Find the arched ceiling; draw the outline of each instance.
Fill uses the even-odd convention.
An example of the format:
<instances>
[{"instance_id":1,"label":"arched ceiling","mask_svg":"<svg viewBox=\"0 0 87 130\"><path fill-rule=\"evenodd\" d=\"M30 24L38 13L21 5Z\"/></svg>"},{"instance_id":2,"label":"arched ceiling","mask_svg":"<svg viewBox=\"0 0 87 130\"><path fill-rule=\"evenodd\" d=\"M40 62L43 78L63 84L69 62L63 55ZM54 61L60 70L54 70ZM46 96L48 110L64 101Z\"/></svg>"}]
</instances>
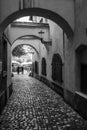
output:
<instances>
[{"instance_id":1,"label":"arched ceiling","mask_svg":"<svg viewBox=\"0 0 87 130\"><path fill-rule=\"evenodd\" d=\"M13 49L19 45L27 45L31 47L35 50L38 55L39 55L39 42L38 42L36 38L35 40L37 41L31 40L33 41L28 41L30 40L25 38L28 38L28 36L22 36L18 38L13 42L11 49L12 52L13 50ZM22 39L24 38L27 40ZM34 37L34 36L33 35L33 37Z\"/></svg>"},{"instance_id":2,"label":"arched ceiling","mask_svg":"<svg viewBox=\"0 0 87 130\"><path fill-rule=\"evenodd\" d=\"M12 46L15 42L16 41L19 39L22 40L41 40L41 38L37 36L33 35L23 35L18 37L12 42Z\"/></svg>"},{"instance_id":3,"label":"arched ceiling","mask_svg":"<svg viewBox=\"0 0 87 130\"><path fill-rule=\"evenodd\" d=\"M0 32L1 36L7 26L15 20L21 17L26 16L32 16L30 15L36 16L40 16L44 17L53 21L57 24L63 29L66 34L68 38L73 36L73 30L72 29L66 20L62 17L56 13L52 11L46 9L36 8L29 8L27 9L20 10L16 12L15 12L7 17L2 23L0 26Z\"/></svg>"}]
</instances>

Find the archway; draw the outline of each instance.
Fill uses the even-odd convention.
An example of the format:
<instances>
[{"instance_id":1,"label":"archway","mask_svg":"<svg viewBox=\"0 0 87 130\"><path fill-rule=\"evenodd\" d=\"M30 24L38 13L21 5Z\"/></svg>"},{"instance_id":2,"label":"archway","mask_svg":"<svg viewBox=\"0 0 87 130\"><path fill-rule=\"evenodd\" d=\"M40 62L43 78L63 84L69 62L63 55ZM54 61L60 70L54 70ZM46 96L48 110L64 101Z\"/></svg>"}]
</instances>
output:
<instances>
[{"instance_id":1,"label":"archway","mask_svg":"<svg viewBox=\"0 0 87 130\"><path fill-rule=\"evenodd\" d=\"M76 85L77 88L77 91L79 91L83 93L87 94L87 45L80 45L76 50L76 79L79 79L77 80L76 81L77 85L76 83L77 87Z\"/></svg>"},{"instance_id":2,"label":"archway","mask_svg":"<svg viewBox=\"0 0 87 130\"><path fill-rule=\"evenodd\" d=\"M34 45L26 44L20 44L22 43L19 44L14 47L13 46L12 53L12 63L15 64L17 64L13 66L13 70L17 70L16 71L12 71L12 73L17 72L18 72L17 69L17 68L19 68L18 71L19 69L21 73L22 72L22 68L24 68L25 72L24 70L25 73L24 74L29 72L31 70L29 69L33 67L32 66L34 55L36 55L37 59L39 57L39 53L35 47L32 46ZM35 72L38 73L38 72L37 68L38 69L37 67Z\"/></svg>"},{"instance_id":3,"label":"archway","mask_svg":"<svg viewBox=\"0 0 87 130\"><path fill-rule=\"evenodd\" d=\"M72 29L66 20L56 13L52 11L46 9L38 8L29 8L27 9L20 10L16 12L15 12L9 16L1 23L0 28L0 32L1 36L7 26L11 23L18 18L25 16L30 16L28 15L33 16L31 15L36 16L40 16L44 17L53 21L63 29L67 36L69 38L73 36L73 30Z\"/></svg>"},{"instance_id":4,"label":"archway","mask_svg":"<svg viewBox=\"0 0 87 130\"><path fill-rule=\"evenodd\" d=\"M26 45L32 47L39 56L39 53L35 47L29 44L26 44L22 43L24 44L19 43L21 44L17 45L13 48L12 47L12 52L14 48L18 46L21 45Z\"/></svg>"},{"instance_id":5,"label":"archway","mask_svg":"<svg viewBox=\"0 0 87 130\"><path fill-rule=\"evenodd\" d=\"M66 34L68 38L71 38L73 36L73 32L72 29L66 20L56 13L46 9L36 8L27 8L29 9L20 10L16 12L15 12L7 17L0 25L0 40L2 39L2 35L7 26L15 20L21 17L26 16L39 16L44 17L53 21L59 26L61 27ZM43 75L47 76L46 75L46 63L47 62L43 61L45 63L43 63L45 67L45 71L44 69L42 73L44 74ZM5 90L11 92L9 91L13 89L9 89L12 88L12 85L9 83L10 86L8 86L10 87ZM4 44L2 42L2 40L0 44ZM4 82L0 83L0 84L4 84L2 83ZM9 95L10 97L10 92ZM43 66L42 68L44 68ZM3 71L2 69L1 71ZM7 91L6 93L8 93ZM2 75L1 76L2 78Z\"/></svg>"},{"instance_id":6,"label":"archway","mask_svg":"<svg viewBox=\"0 0 87 130\"><path fill-rule=\"evenodd\" d=\"M21 36L15 39L12 43L12 45L13 45L15 41L19 40L19 39L28 37L29 38L41 40L41 38L37 36L33 35L24 35L22 36Z\"/></svg>"}]
</instances>

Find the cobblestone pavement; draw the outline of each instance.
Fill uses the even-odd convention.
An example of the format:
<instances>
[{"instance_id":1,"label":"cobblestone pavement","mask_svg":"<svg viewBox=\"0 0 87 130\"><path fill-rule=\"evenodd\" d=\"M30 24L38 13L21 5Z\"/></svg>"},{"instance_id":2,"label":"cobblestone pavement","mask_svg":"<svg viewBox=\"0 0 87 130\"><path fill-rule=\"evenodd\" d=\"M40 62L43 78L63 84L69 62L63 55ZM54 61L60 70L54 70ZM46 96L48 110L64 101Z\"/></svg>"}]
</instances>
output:
<instances>
[{"instance_id":1,"label":"cobblestone pavement","mask_svg":"<svg viewBox=\"0 0 87 130\"><path fill-rule=\"evenodd\" d=\"M1 116L0 117L0 130L87 130L87 121L85 120L79 115L68 105L64 102L60 95L56 94L54 91L49 88L44 84L33 78L26 75L15 75L13 78L13 83L14 81L13 88L14 90Z\"/></svg>"}]
</instances>

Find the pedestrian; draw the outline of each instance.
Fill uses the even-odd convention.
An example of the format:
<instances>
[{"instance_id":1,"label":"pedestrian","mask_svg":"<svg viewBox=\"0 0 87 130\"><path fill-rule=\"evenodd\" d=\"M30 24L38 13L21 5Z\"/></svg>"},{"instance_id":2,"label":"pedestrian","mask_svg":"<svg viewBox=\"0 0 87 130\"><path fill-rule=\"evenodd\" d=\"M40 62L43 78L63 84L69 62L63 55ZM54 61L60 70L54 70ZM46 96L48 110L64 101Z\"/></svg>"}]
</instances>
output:
<instances>
[{"instance_id":1,"label":"pedestrian","mask_svg":"<svg viewBox=\"0 0 87 130\"><path fill-rule=\"evenodd\" d=\"M19 74L19 65L17 68L17 74Z\"/></svg>"},{"instance_id":2,"label":"pedestrian","mask_svg":"<svg viewBox=\"0 0 87 130\"><path fill-rule=\"evenodd\" d=\"M22 75L24 72L24 67L22 65L21 71L22 69Z\"/></svg>"}]
</instances>

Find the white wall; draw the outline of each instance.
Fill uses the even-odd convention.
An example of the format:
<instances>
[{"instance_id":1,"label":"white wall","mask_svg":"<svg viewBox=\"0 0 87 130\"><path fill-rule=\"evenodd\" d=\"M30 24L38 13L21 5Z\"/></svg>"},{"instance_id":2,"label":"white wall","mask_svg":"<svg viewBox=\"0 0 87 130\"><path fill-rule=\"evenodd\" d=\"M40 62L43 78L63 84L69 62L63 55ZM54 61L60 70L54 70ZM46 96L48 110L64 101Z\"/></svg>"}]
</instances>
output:
<instances>
[{"instance_id":1,"label":"white wall","mask_svg":"<svg viewBox=\"0 0 87 130\"><path fill-rule=\"evenodd\" d=\"M58 25L53 22L49 20L50 30L50 36L52 39L52 46L40 44L40 49L41 47L40 52L41 55L40 56L41 61L40 59L40 67L41 65L42 56L43 57L47 58L46 59L47 67L46 65L47 69L46 67L47 73L47 74L46 78L51 81L52 81L52 60L53 54L58 53L59 53L60 57L61 55L62 62L64 62L63 51L63 31ZM41 67L40 69L40 76L41 74Z\"/></svg>"},{"instance_id":2,"label":"white wall","mask_svg":"<svg viewBox=\"0 0 87 130\"><path fill-rule=\"evenodd\" d=\"M9 39L12 44L14 40L22 36L27 35L32 35L40 37L39 31L40 33L41 29L44 33L44 36L47 40L48 38L49 26L45 26L48 24L42 24L38 23L40 24L34 23L27 23L29 24L25 23L27 24L21 23L13 23L11 27L10 25L10 33L9 31L10 35L10 39Z\"/></svg>"},{"instance_id":3,"label":"white wall","mask_svg":"<svg viewBox=\"0 0 87 130\"><path fill-rule=\"evenodd\" d=\"M52 67L51 63L52 65L52 60L53 54L57 53L61 56L62 62L64 62L63 59L64 61L63 54L63 31L58 25L51 21L49 21L50 27L50 31L51 35L50 33L52 40L52 46L48 48L47 58L48 62L47 71L48 69L48 75L47 76L49 80L52 80Z\"/></svg>"},{"instance_id":4,"label":"white wall","mask_svg":"<svg viewBox=\"0 0 87 130\"><path fill-rule=\"evenodd\" d=\"M79 61L76 51L79 47L79 46L84 45L86 45L87 47L87 36L86 32L87 24L87 0L76 0L75 3L75 27L74 38L67 41L66 40L65 56L65 75L66 73L65 79L66 89L74 93L76 92L74 91L79 91L80 87L80 72ZM83 57L85 56L83 56L82 59L84 59ZM80 58L81 60L81 57Z\"/></svg>"}]
</instances>

